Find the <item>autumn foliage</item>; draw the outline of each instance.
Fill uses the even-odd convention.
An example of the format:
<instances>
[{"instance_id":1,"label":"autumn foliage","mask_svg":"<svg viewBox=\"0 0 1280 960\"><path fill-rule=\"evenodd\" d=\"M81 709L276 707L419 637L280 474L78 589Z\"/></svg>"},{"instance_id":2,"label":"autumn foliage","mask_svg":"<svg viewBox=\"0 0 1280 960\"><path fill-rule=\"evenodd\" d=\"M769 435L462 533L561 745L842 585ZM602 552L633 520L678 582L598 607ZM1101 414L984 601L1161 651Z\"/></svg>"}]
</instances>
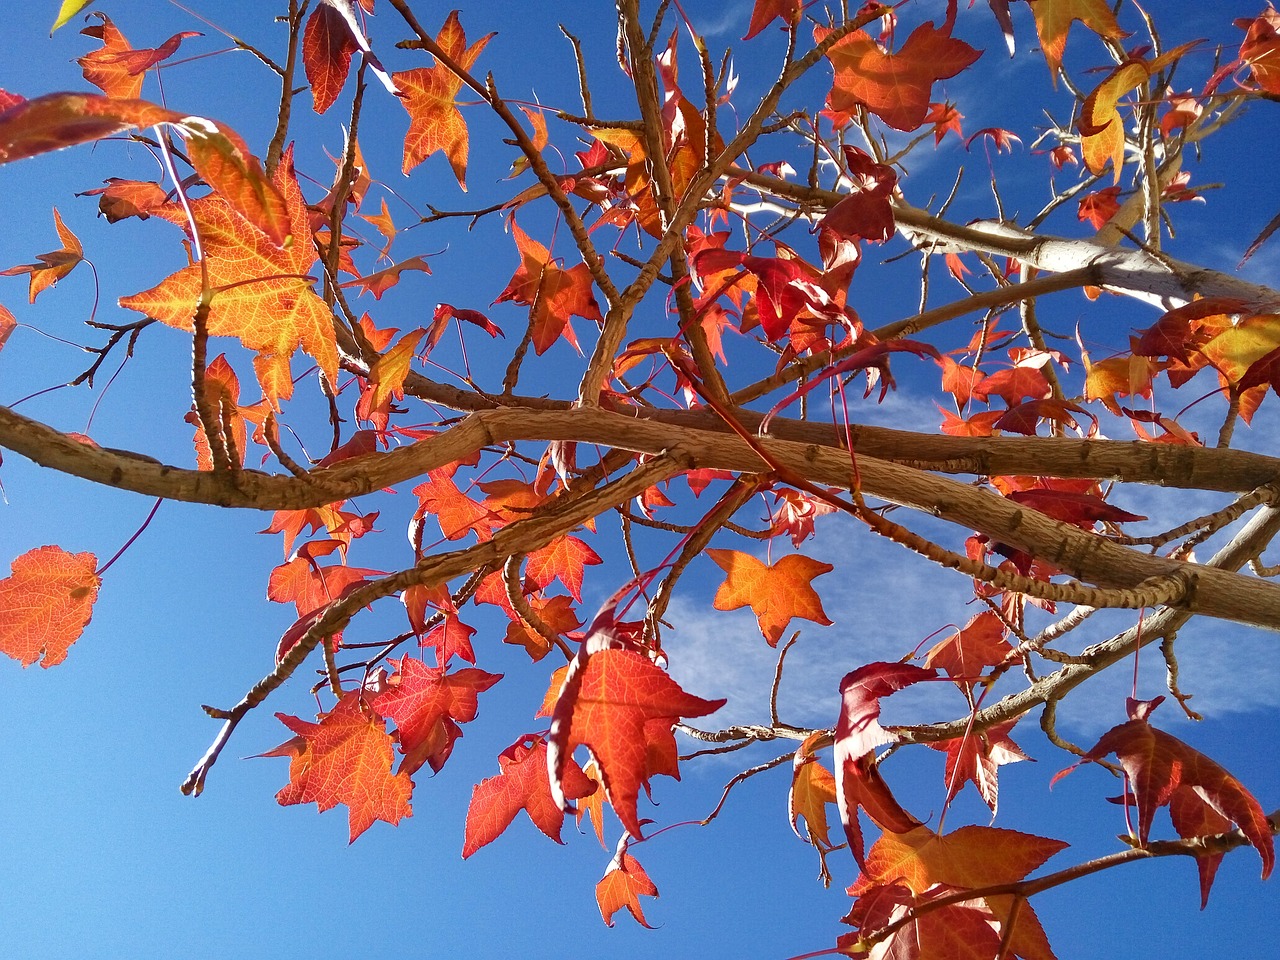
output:
<instances>
[{"instance_id":1,"label":"autumn foliage","mask_svg":"<svg viewBox=\"0 0 1280 960\"><path fill-rule=\"evenodd\" d=\"M1279 823L1238 775L1161 727L1160 693L1132 688L1127 721L1076 748L1055 731L1053 709L1085 680L1142 655L1167 659L1170 707L1193 714L1177 682L1174 637L1193 618L1280 630L1280 587L1262 557L1280 530L1274 443L1255 433L1246 453L1231 445L1280 385L1280 292L1183 260L1170 228L1198 193L1196 161L1249 105L1270 117L1280 93L1280 15L1268 8L1198 41L1127 3L1065 0L869 4L856 11L790 0L746 0L734 66L678 5L618 0L618 77L634 94L625 115L598 114L582 44L567 23L562 67L580 82L580 102L542 103L489 52L502 16L393 0L264 4L283 19L278 50L253 53L292 109L266 110L270 139L251 144L225 122L187 113L150 85L200 33L151 38L128 4L64 2L56 27L84 19L78 92L0 91L0 164L94 143L96 186L52 211L50 247L0 272L2 360L42 348L22 327L43 328L56 284L95 283L104 305L79 335L96 358L73 383L93 385L103 363L149 338L186 338L190 391L154 399L153 417L193 441L185 464L153 461L144 431L128 452L0 406L0 448L55 470L150 497L271 512L263 535L282 535L283 561L261 573L266 596L297 619L244 668L244 699L207 712L224 726L182 787L199 795L242 718L270 702L288 738L258 756L282 758L279 804L346 808L351 842L375 825L431 815L423 779L441 773L506 678L485 668L507 643L546 692L474 789L460 840L463 858L496 843L522 814L557 843L570 813L616 843L595 892L605 924L627 911L639 924L663 880L640 863L673 823L649 798L673 793L695 747L769 751L792 771L786 797L792 828L853 898L834 952L857 957L1053 960L1033 895L1137 857L1194 856L1205 903L1224 855L1251 846L1268 876ZM92 639L92 605L113 579L94 553L34 544L19 547L0 586L0 650L24 666L54 667ZM1047 820L1042 834L946 820L953 800L970 787L995 818L1003 769L1034 757L1053 770L1098 769L1130 827L1114 855L1076 861ZM824 725L787 723L786 656L855 593L891 620L896 602L927 606L939 630L906 644L898 661L866 660L851 639ZM778 679L754 724L721 724L722 690L685 688L675 679L689 640L672 600L686 594L757 620L724 618L718 657L731 664L737 644L776 647ZM879 537L961 581L971 605L954 610L803 552L818 528L857 544ZM141 290L76 268L92 259L73 228L94 216L165 239L184 258ZM1009 57L1033 59L1046 109L1035 128L966 130L964 111ZM485 233L485 286L464 303L433 299L452 254L430 231L452 221ZM402 111L402 171L371 169L360 144L387 132L360 123L374 100ZM876 300L896 258L919 263L918 309L889 321ZM952 713L881 724L883 701L927 685L949 690ZM917 798L896 787L893 755L912 747L938 765L938 795ZM924 422L866 426L900 383L933 400ZM1039 211L1002 202L1016 165L1049 189ZM1142 485L1184 490L1186 508L1148 521ZM511 159L509 179L468 184L468 164L481 151ZM351 641L372 606L397 609L401 630ZM1110 639L1083 626L1095 608L1129 610L1128 627ZM305 687L281 688L310 671L323 707L312 720ZM1070 296L1074 328L1039 316ZM409 501L407 533L378 518ZM484 143L472 136L482 113L502 132ZM947 212L965 174L964 219ZM1251 253L1275 230L1261 217Z\"/></svg>"}]
</instances>

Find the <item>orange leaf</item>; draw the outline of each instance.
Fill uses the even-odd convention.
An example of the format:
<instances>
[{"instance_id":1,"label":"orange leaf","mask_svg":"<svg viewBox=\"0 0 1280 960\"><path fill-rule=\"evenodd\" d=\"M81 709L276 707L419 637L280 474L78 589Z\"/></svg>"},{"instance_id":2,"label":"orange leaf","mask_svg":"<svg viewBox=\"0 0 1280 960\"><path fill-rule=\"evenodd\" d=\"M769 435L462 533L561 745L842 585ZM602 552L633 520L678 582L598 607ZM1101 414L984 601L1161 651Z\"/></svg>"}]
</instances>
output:
<instances>
[{"instance_id":1,"label":"orange leaf","mask_svg":"<svg viewBox=\"0 0 1280 960\"><path fill-rule=\"evenodd\" d=\"M0 272L0 276L11 276L29 274L29 302L33 304L40 293L70 273L83 259L83 248L75 234L65 226L56 208L53 208L55 227L63 246L57 250L37 256L37 263L15 266Z\"/></svg>"},{"instance_id":2,"label":"orange leaf","mask_svg":"<svg viewBox=\"0 0 1280 960\"><path fill-rule=\"evenodd\" d=\"M79 196L100 196L99 211L111 224L130 217L137 217L141 220L149 219L152 210L166 202L167 193L159 183L152 181L136 181L110 177L105 182L109 185L75 194Z\"/></svg>"},{"instance_id":3,"label":"orange leaf","mask_svg":"<svg viewBox=\"0 0 1280 960\"><path fill-rule=\"evenodd\" d=\"M378 271L341 284L343 288L357 286L369 291L378 299L389 289L397 284L405 271L418 271L428 274L432 273L429 266L422 256L414 256L410 258Z\"/></svg>"},{"instance_id":4,"label":"orange leaf","mask_svg":"<svg viewBox=\"0 0 1280 960\"><path fill-rule=\"evenodd\" d=\"M798 823L800 817L805 818L808 834L807 841L823 850L832 849L825 804L835 804L837 800L835 779L831 772L821 765L812 754L812 746L823 734L812 734L797 750L794 757L792 786L789 795L789 809L791 826L798 837L805 839L800 833Z\"/></svg>"},{"instance_id":5,"label":"orange leaf","mask_svg":"<svg viewBox=\"0 0 1280 960\"><path fill-rule=\"evenodd\" d=\"M575 601L581 602L585 565L597 565L604 562L588 544L576 537L564 536L529 554L526 569L526 578L541 591L557 578L567 588Z\"/></svg>"},{"instance_id":6,"label":"orange leaf","mask_svg":"<svg viewBox=\"0 0 1280 960\"><path fill-rule=\"evenodd\" d=\"M982 732L971 731L960 737L938 743L929 743L930 747L947 753L944 781L947 786L947 804L969 782L973 783L994 815L998 804L998 785L997 772L1000 765L1030 759L1007 734L1018 720L993 725Z\"/></svg>"},{"instance_id":7,"label":"orange leaf","mask_svg":"<svg viewBox=\"0 0 1280 960\"><path fill-rule=\"evenodd\" d=\"M811 583L817 576L833 571L833 566L799 554L786 555L772 566L768 566L750 555L734 550L708 549L706 554L728 574L712 602L715 609L728 611L749 605L756 615L762 634L770 646L776 646L791 619L798 617L824 625L831 624Z\"/></svg>"},{"instance_id":8,"label":"orange leaf","mask_svg":"<svg viewBox=\"0 0 1280 960\"><path fill-rule=\"evenodd\" d=\"M407 375L418 343L426 331L418 329L407 334L398 341L396 345L376 358L370 368L369 381L373 391L371 405L375 408L392 399L402 399L404 395L404 380Z\"/></svg>"},{"instance_id":9,"label":"orange leaf","mask_svg":"<svg viewBox=\"0 0 1280 960\"><path fill-rule=\"evenodd\" d=\"M401 101L412 119L404 143L403 173L407 174L432 153L443 151L448 159L462 189L466 190L466 171L469 143L466 124L455 102L463 82L443 64L393 74L393 78L401 93ZM489 34L468 47L457 11L452 11L435 39L438 44L461 68L469 70L494 34Z\"/></svg>"},{"instance_id":10,"label":"orange leaf","mask_svg":"<svg viewBox=\"0 0 1280 960\"><path fill-rule=\"evenodd\" d=\"M829 99L830 109L843 113L853 113L860 104L896 129L906 131L917 129L928 116L933 82L957 75L979 58L981 52L950 36L950 29L938 30L930 20L916 28L896 53L887 53L864 31L854 31L832 46L826 54L836 73ZM831 30L815 26L815 41L820 43Z\"/></svg>"},{"instance_id":11,"label":"orange leaf","mask_svg":"<svg viewBox=\"0 0 1280 960\"><path fill-rule=\"evenodd\" d=\"M246 452L247 430L244 417L238 404L240 391L239 379L222 353L208 365L204 381L204 392L212 410L222 419L230 422L233 441L235 445L238 463L243 466ZM212 455L207 436L198 415L193 410L186 418L196 426L194 441L198 469L208 471L213 469Z\"/></svg>"},{"instance_id":12,"label":"orange leaf","mask_svg":"<svg viewBox=\"0 0 1280 960\"><path fill-rule=\"evenodd\" d=\"M144 79L144 73L130 71L120 55L133 49L123 35L106 14L94 11L89 16L99 17L102 22L83 28L80 33L102 41L104 47L86 54L78 60L86 80L104 91L109 97L129 99L139 98Z\"/></svg>"},{"instance_id":13,"label":"orange leaf","mask_svg":"<svg viewBox=\"0 0 1280 960\"><path fill-rule=\"evenodd\" d=\"M1061 841L994 827L966 826L941 837L923 824L906 833L884 833L869 850L863 874L848 891L856 896L879 884L902 883L918 896L938 884L963 890L1017 882L1069 845ZM1030 960L1053 960L1043 931L1028 902L1021 905L1011 937L1009 953ZM1011 914L1012 897L984 897L996 921L1003 927Z\"/></svg>"},{"instance_id":14,"label":"orange leaf","mask_svg":"<svg viewBox=\"0 0 1280 960\"><path fill-rule=\"evenodd\" d=\"M349 829L352 842L378 819L394 824L412 813L409 801L414 786L406 773L391 774L392 742L381 719L371 719L364 714L361 691L351 691L314 723L277 712L276 717L299 736L262 756L290 756L290 782L276 794L280 805L316 803L321 813L341 803L349 807Z\"/></svg>"},{"instance_id":15,"label":"orange leaf","mask_svg":"<svg viewBox=\"0 0 1280 960\"><path fill-rule=\"evenodd\" d=\"M484 780L473 788L467 816L463 853L464 860L503 833L523 809L542 833L558 843L563 843L560 836L565 813L552 797L548 775L546 741L540 736L524 735L499 755L500 775ZM568 799L579 799L597 792L597 783L586 776L576 763L571 761L566 771L565 794Z\"/></svg>"},{"instance_id":16,"label":"orange leaf","mask_svg":"<svg viewBox=\"0 0 1280 960\"><path fill-rule=\"evenodd\" d=\"M966 694L970 693L986 668L1003 664L1013 649L1005 638L1007 631L1000 619L991 611L985 611L974 616L963 629L941 641L928 651L925 662L926 667L943 669Z\"/></svg>"},{"instance_id":17,"label":"orange leaf","mask_svg":"<svg viewBox=\"0 0 1280 960\"><path fill-rule=\"evenodd\" d=\"M10 576L0 581L0 651L28 667L42 656L41 667L48 668L65 660L69 646L78 640L91 618L101 580L96 571L98 559L91 553L72 554L56 546L43 546L27 552L13 560Z\"/></svg>"},{"instance_id":18,"label":"orange leaf","mask_svg":"<svg viewBox=\"0 0 1280 960\"><path fill-rule=\"evenodd\" d=\"M599 763L606 796L627 832L639 839L643 837L636 806L641 785L648 785L648 741L663 726L668 734L678 718L704 716L720 708L726 700L708 701L684 692L664 671L642 655L628 650L606 649L589 653L586 646L570 664L553 713L548 756L553 795L565 796L561 785L569 758L577 746L585 744ZM649 721L662 720L651 728Z\"/></svg>"},{"instance_id":19,"label":"orange leaf","mask_svg":"<svg viewBox=\"0 0 1280 960\"><path fill-rule=\"evenodd\" d=\"M512 233L522 258L521 264L495 303L510 301L533 307L530 319L535 354L541 355L562 336L577 350L577 340L569 322L571 315L602 324L603 319L593 293L591 275L585 264L578 264L567 270L552 262L547 248L527 236L512 217Z\"/></svg>"},{"instance_id":20,"label":"orange leaf","mask_svg":"<svg viewBox=\"0 0 1280 960\"><path fill-rule=\"evenodd\" d=\"M9 337L18 325L16 319L8 309L0 304L0 348L2 350Z\"/></svg>"},{"instance_id":21,"label":"orange leaf","mask_svg":"<svg viewBox=\"0 0 1280 960\"><path fill-rule=\"evenodd\" d=\"M337 351L330 310L314 290L306 274L317 261L313 246L302 239L310 235L306 208L293 171L292 156L287 152L276 171L274 184L285 199L292 234L297 242L282 248L244 218L219 194L189 202L203 247L210 284L214 291L208 314L209 335L237 337L247 348L258 352L254 367L265 395L273 404L290 397L293 389L289 358L300 347L314 358L331 382L337 381ZM201 266L195 263L176 272L152 289L121 299L120 304L183 330L193 330L192 320L201 299ZM187 225L187 215L177 204L155 209L154 214L179 225Z\"/></svg>"},{"instance_id":22,"label":"orange leaf","mask_svg":"<svg viewBox=\"0 0 1280 960\"><path fill-rule=\"evenodd\" d=\"M1055 84L1067 41L1068 32L1073 21L1080 21L1096 34L1105 39L1117 40L1128 36L1127 32L1121 29L1107 0L1038 0L1030 5L1035 21L1041 48L1051 71Z\"/></svg>"},{"instance_id":23,"label":"orange leaf","mask_svg":"<svg viewBox=\"0 0 1280 960\"><path fill-rule=\"evenodd\" d=\"M658 890L639 863L629 854L624 851L610 865L609 870L596 886L596 896L605 924L612 927L614 922L612 918L617 911L625 907L642 926L650 927L644 917L638 897L642 895L658 897Z\"/></svg>"},{"instance_id":24,"label":"orange leaf","mask_svg":"<svg viewBox=\"0 0 1280 960\"><path fill-rule=\"evenodd\" d=\"M446 539L457 540L472 532L481 540L489 539L494 525L492 516L487 509L474 501L458 488L452 477L455 468L448 467L428 471L428 480L414 488L412 492L419 500L419 507L415 517L416 521L429 513L436 518Z\"/></svg>"},{"instance_id":25,"label":"orange leaf","mask_svg":"<svg viewBox=\"0 0 1280 960\"><path fill-rule=\"evenodd\" d=\"M566 634L582 625L574 611L571 598L562 594L546 599L530 598L530 603L540 620L553 632L560 635ZM532 630L520 620L512 620L507 627L504 643L523 646L534 663L540 660L552 649L550 643L540 634Z\"/></svg>"}]
</instances>

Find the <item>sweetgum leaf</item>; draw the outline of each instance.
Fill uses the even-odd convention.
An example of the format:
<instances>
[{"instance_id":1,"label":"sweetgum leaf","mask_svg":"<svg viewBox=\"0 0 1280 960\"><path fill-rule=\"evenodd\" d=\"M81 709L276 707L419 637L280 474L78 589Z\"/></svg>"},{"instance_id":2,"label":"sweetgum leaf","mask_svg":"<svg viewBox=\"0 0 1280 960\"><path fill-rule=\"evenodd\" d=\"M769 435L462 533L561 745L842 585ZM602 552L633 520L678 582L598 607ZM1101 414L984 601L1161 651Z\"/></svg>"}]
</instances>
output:
<instances>
[{"instance_id":1,"label":"sweetgum leaf","mask_svg":"<svg viewBox=\"0 0 1280 960\"><path fill-rule=\"evenodd\" d=\"M553 795L565 796L563 786L568 760L576 747L585 744L600 765L605 794L624 827L633 837L642 838L637 802L640 788L649 781L649 740L664 730L668 734L678 718L704 716L722 707L726 700L706 700L689 694L648 658L631 650L607 649L590 652L587 643L576 659L571 662L555 705L549 738L548 763Z\"/></svg>"}]
</instances>

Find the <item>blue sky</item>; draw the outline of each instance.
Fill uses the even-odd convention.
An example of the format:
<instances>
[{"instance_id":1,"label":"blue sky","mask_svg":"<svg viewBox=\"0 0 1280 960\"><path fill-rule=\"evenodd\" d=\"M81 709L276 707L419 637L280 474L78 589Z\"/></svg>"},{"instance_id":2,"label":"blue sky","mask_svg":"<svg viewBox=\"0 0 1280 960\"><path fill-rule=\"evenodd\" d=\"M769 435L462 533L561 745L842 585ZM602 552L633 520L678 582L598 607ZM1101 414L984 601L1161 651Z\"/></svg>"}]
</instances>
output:
<instances>
[{"instance_id":1,"label":"blue sky","mask_svg":"<svg viewBox=\"0 0 1280 960\"><path fill-rule=\"evenodd\" d=\"M199 704L232 704L266 667L293 610L263 599L268 571L283 560L279 537L258 535L270 516L169 503L107 576L88 632L58 669L0 668L0 954L17 958L331 958L372 955L558 958L574 954L787 957L833 944L855 869L841 851L831 891L816 883L817 859L787 825L785 766L742 785L712 827L675 829L635 850L663 896L644 905L654 932L621 915L612 930L601 923L592 892L612 853L566 824L566 847L555 847L521 817L499 841L461 862L463 823L472 784L497 772L496 754L535 722L547 673L496 639L504 624L476 616L481 667L508 677L481 701L481 712L438 777L418 776L413 817L395 828L380 823L349 847L344 813L275 805L287 773L283 760L239 760L288 738L272 712L314 715L304 675L243 723L199 800L182 797L176 787L216 731ZM1270 957L1280 926L1275 884L1259 885L1257 856L1247 850L1227 858L1204 914L1191 862L1138 863L1043 896L1034 904L1060 957L1172 953ZM783 688L783 719L833 724L839 676L868 659L896 659L946 622L968 618L963 584L835 522L804 549L841 566L818 586L835 627L805 630ZM185 262L177 229L156 222L107 225L84 192L110 176L158 177L142 150L107 142L0 168L6 215L0 238L0 269L54 248L53 205L81 239L101 278L100 320L131 319L113 301L152 285ZM1210 717L1193 728L1167 704L1155 718L1241 776L1269 811L1280 796L1273 752L1280 684L1271 635L1203 623L1183 637L1184 680ZM19 406L26 415L173 463L190 464L189 339L169 329L150 329L119 378L92 391L60 389ZM498 29L481 62L507 95L578 109L577 83L557 17L584 39L599 113L631 115L614 58L611 4L589 15L549 2L464 4L461 18L470 40ZM7 451L0 474L0 573L15 555L46 542L108 558L140 525L151 503L39 469ZM1280 207L1280 196L1257 145L1273 135L1276 104L1262 103L1206 152L1195 181L1227 184L1182 220L1174 255L1230 270L1247 242ZM672 672L692 694L731 697L730 720L759 718L773 662L748 612L713 614L708 605L721 574L707 562L674 605ZM1000 825L1070 840L1056 867L1115 850L1124 819L1104 798L1116 789L1102 770L1084 769L1048 791L1048 778L1067 762L1028 721L1014 736L1040 762L1002 769ZM495 226L444 224L410 232L396 257L437 250L432 276L411 275L380 303L362 298L382 326L416 327L438 301L486 311L516 265L516 251ZM94 304L93 274L83 267L28 307L24 278L0 278L0 300L23 324L0 354L0 404L73 378L87 356L47 336L94 343L81 324ZM399 173L404 111L373 86L360 142L374 174L416 209L481 207L500 195L513 152L485 148L500 133L479 108L471 108L471 195L462 195L440 156L405 179ZM989 51L974 71L942 87L966 115L965 130L1006 125L1031 143L1047 76L1025 8L1016 4L1019 56L1006 62L986 5L961 10L956 33ZM164 68L162 89L171 107L228 121L261 153L270 135L277 93L268 73L245 53L225 52ZM70 26L48 38L54 2L8 10L0 87L27 95L87 87L72 60L97 45ZM649 815L663 825L705 816L734 772L775 754L767 744L732 757L685 764L682 784L660 780ZM917 204L948 191L957 164L967 166L956 218L991 215L985 155L949 141L912 165L907 194ZM751 5L703 1L684 4L717 48L733 44L745 103L772 79L773 36L741 45ZM203 30L175 60L227 50L226 40L166 1L99 2L136 46L154 46L178 30ZM870 251L852 296L869 325L902 316L917 296L915 263L879 270ZM327 185L351 90L320 120L304 95L295 106L299 167ZM1239 42L1229 20L1259 13L1257 3L1190 4L1159 4L1169 43L1200 36ZM351 562L389 571L407 563L402 531L414 504L408 488L380 499L382 536L360 541ZM944 793L938 754L904 751L889 771L894 789L918 815L938 811ZM1089 742L1124 714L1124 677L1092 682L1064 722L1073 738ZM1048 315L1065 329L1104 310L1112 350L1156 315L1121 300L1090 305L1072 294ZM277 53L284 35L256 1L191 2L190 7ZM865 420L936 427L928 381L908 375L884 408L858 411ZM1033 210L1048 197L1043 167L1022 149L994 161L1016 209ZM521 390L564 396L574 357L562 343L530 367ZM393 71L423 63L391 45L403 35L385 2L372 24L375 46ZM394 602L357 620L347 639L375 640L404 629ZM315 392L300 388L289 417L319 444L325 409ZM1273 397L1243 444L1263 448L1276 429ZM1245 274L1275 287L1278 256L1265 248ZM947 822L988 822L981 802L964 793ZM1161 672L1153 654L1144 664L1143 695L1160 693ZM398 223L411 219L402 200L375 186L372 205L385 196ZM621 582L626 565L602 535L595 542ZM520 330L519 307L491 311L508 332ZM1116 614L1087 637L1095 641L1130 623ZM423 22L434 31L447 10L420 5ZM607 576L586 597L587 609L612 591ZM822 97L826 73L794 97ZM482 370L486 359L477 339L470 358ZM956 697L931 708L960 713ZM530 211L525 229L549 223ZM143 96L162 96L152 76ZM1077 232L1069 215L1055 229Z\"/></svg>"}]
</instances>

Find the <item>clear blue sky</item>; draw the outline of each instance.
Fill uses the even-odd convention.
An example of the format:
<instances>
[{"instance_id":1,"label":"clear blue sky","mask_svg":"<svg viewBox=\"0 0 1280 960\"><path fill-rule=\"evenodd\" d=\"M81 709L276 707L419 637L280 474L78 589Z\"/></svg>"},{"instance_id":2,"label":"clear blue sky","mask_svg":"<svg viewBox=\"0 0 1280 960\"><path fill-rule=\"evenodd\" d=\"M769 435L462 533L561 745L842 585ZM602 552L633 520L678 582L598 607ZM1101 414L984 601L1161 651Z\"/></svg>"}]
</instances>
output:
<instances>
[{"instance_id":1,"label":"clear blue sky","mask_svg":"<svg viewBox=\"0 0 1280 960\"><path fill-rule=\"evenodd\" d=\"M498 842L461 862L463 822L472 784L497 772L496 754L534 721L547 673L498 640L503 622L475 616L480 667L505 674L439 776L418 775L413 817L396 828L380 823L349 847L345 814L274 803L287 775L284 760L244 760L289 736L271 713L315 714L303 675L244 723L197 801L176 788L217 730L198 705L231 705L266 668L293 611L264 599L268 571L282 560L280 537L259 535L270 515L164 503L150 528L108 573L88 633L56 670L0 668L0 956L17 960L205 957L284 960L382 955L559 958L571 955L785 957L833 944L855 872L846 852L836 853L833 889L816 883L817 859L786 824L786 765L740 787L712 827L676 829L635 850L662 894L644 904L653 932L620 915L614 930L601 924L592 892L612 853L566 824L566 847L551 845L522 816ZM1060 958L1167 954L1272 957L1280 926L1276 886L1258 884L1258 857L1248 850L1226 858L1208 910L1201 914L1191 861L1132 865L1046 895L1034 903ZM878 543L850 547L846 528L834 525L804 551L849 565L818 584L836 627L806 630L784 690L783 717L820 726L835 722L837 678L867 659L896 659L945 622L966 618L962 586ZM51 206L79 236L101 279L100 320L132 319L114 299L150 287L184 262L177 229L157 222L105 224L93 198L74 198L110 176L158 178L143 150L108 142L1 167L0 269L55 248ZM1268 810L1280 799L1273 747L1280 696L1273 637L1215 625L1186 632L1184 683L1200 694L1210 719L1192 728L1167 704L1156 718L1245 779ZM507 95L578 109L570 48L553 25L561 18L586 42L599 113L632 115L615 61L612 4L469 3L461 13L470 40L498 29L481 62ZM22 404L24 414L177 464L192 464L187 336L153 327L114 384L109 361L95 391L62 389ZM139 526L151 503L54 474L7 452L0 473L0 574L14 556L46 542L108 558ZM1025 144L997 162L1013 208L1033 210L1047 197L1043 163L1027 163L1047 74L1024 5L1015 4L1019 58L1005 63L988 9L961 9L956 33L988 51L977 71L942 87L966 115L965 128L1009 126ZM1279 106L1264 102L1208 152L1195 180L1228 184L1184 219L1174 254L1227 270L1280 204L1268 148ZM1049 792L1048 777L1067 762L1029 721L1014 736L1040 763L1002 768L1000 825L1070 840L1059 866L1114 850L1124 820L1103 798L1116 787L1101 770L1082 770ZM672 668L692 694L735 697L731 719L760 718L772 660L747 612L711 615L707 607L720 575L709 563L678 604ZM517 264L513 246L492 224L469 235L458 226L430 226L407 235L395 256L442 250L431 277L412 275L372 309L380 326L421 326L437 301L486 310ZM0 354L0 404L66 381L84 368L86 354L40 335L95 344L82 325L94 302L94 275L83 266L30 308L24 278L0 278L0 300L23 324ZM417 208L488 205L514 154L487 148L498 128L473 107L470 195L463 195L438 155L405 180L399 173L403 109L372 85L360 143L374 174ZM164 68L163 93L171 107L228 121L261 153L274 125L275 79L247 53L226 52ZM56 3L46 0L7 9L0 87L27 95L86 87L74 59L97 45L70 26L48 38ZM658 780L649 815L662 825L704 816L736 770L774 755L768 745L725 759L686 763L683 784ZM744 102L772 78L773 37L742 45L751 3L686 2L716 48L733 43ZM166 1L100 2L136 47L155 46L177 30L202 30L175 60L227 50L227 41ZM957 164L968 167L956 217L990 216L986 158L951 139L905 181L915 203L946 193ZM304 95L295 103L299 168L327 184L351 90L320 120ZM1231 18L1257 15L1260 4L1176 2L1152 10L1176 41L1202 36L1239 42ZM407 490L380 499L382 536L360 542L351 562L390 571L407 563L402 532L414 502ZM192 0L192 7L278 56L284 35L259 2ZM938 754L895 757L892 785L918 815L936 814L944 795ZM873 250L852 298L870 324L899 317L916 298L913 263L898 267L901 289L872 288ZM1102 681L1065 723L1076 740L1089 741L1122 717L1127 683ZM1155 316L1119 300L1091 308L1075 296L1052 315L1066 329L1095 308L1114 315L1114 347ZM574 357L562 343L533 365L524 389L564 396ZM932 417L924 382L907 377L887 409L858 414L872 420ZM405 34L385 2L372 24L375 46L393 71L425 62L391 45ZM374 640L404 629L395 603L358 619L347 639ZM305 386L289 416L319 444L325 408ZM947 823L986 822L984 806L965 793ZM1279 286L1274 249L1251 266L1252 278ZM511 338L522 328L518 307L492 311ZM410 220L403 202L376 186L369 206L385 196L398 223ZM418 3L420 19L434 31L448 8ZM1150 661L1143 695L1160 693L1160 670ZM1277 422L1265 416L1255 428L1260 444ZM622 582L625 566L615 551L606 556ZM585 608L611 592L600 579ZM153 75L143 97L162 97ZM233 352L245 384L251 368ZM473 339L472 364L487 362ZM820 98L825 79L802 92Z\"/></svg>"}]
</instances>

